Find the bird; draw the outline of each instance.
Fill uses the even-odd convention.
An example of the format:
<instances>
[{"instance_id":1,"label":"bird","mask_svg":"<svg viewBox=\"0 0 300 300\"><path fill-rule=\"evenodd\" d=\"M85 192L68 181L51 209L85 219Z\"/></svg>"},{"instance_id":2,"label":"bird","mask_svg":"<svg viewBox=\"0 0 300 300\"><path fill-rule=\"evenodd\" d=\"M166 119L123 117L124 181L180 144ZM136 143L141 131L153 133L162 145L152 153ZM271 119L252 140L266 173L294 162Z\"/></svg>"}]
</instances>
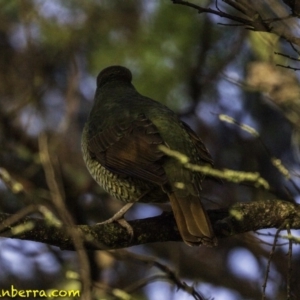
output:
<instances>
[{"instance_id":1,"label":"bird","mask_svg":"<svg viewBox=\"0 0 300 300\"><path fill-rule=\"evenodd\" d=\"M127 67L113 65L102 70L97 77L97 85L94 102L91 111L83 129L81 144L84 161L91 175L100 186L113 197L126 203L128 208L137 202L142 203L159 203L170 202L178 229L183 241L190 246L204 245L209 246L215 246L217 242L209 217L201 202L201 185L205 176L184 166L179 160L166 154L161 147L166 147L171 150L176 151L188 157L190 163L201 165L213 165L212 158L204 144L194 131L187 124L180 120L176 113L161 103L148 97L141 95L132 84L132 73ZM111 220L116 220L125 214L127 207L115 215Z\"/></svg>"}]
</instances>

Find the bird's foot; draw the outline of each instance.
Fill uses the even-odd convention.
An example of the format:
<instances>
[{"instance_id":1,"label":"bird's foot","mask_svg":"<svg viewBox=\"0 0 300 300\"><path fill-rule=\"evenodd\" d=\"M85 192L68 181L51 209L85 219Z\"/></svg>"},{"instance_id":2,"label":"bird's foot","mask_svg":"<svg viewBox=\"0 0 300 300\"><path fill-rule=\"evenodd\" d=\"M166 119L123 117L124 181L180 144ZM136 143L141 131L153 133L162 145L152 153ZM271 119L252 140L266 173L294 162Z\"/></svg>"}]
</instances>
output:
<instances>
[{"instance_id":1,"label":"bird's foot","mask_svg":"<svg viewBox=\"0 0 300 300\"><path fill-rule=\"evenodd\" d=\"M110 218L105 221L96 224L98 225L111 224L109 223L117 222L124 228L126 229L132 240L134 234L132 226L125 220L124 216L127 211L132 207L134 203L128 203L125 205L116 213Z\"/></svg>"}]
</instances>

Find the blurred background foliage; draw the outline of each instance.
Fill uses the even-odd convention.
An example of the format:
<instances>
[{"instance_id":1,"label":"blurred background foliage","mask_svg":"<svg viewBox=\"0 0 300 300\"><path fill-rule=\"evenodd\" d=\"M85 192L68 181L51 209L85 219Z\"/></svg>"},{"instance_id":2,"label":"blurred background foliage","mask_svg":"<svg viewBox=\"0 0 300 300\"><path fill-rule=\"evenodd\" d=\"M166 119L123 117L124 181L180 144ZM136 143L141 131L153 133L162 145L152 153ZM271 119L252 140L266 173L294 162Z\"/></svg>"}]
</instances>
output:
<instances>
[{"instance_id":1,"label":"blurred background foliage","mask_svg":"<svg viewBox=\"0 0 300 300\"><path fill-rule=\"evenodd\" d=\"M226 207L236 202L275 199L299 202L299 190L278 171L271 162L271 156L279 157L288 169L295 183L299 185L299 115L299 73L276 66L276 64L290 65L298 63L273 53L278 51L295 57L291 47L276 35L249 31L239 27L217 25L220 19L213 15L197 14L197 10L173 4L169 1L147 0L91 0L87 1L69 0L0 0L0 168L23 186L21 193L13 193L0 179L0 207L2 212L14 213L33 202L52 206L51 197L39 155L39 136L47 133L50 153L58 159L66 204L76 224L94 224L106 219L121 207L122 203L111 198L92 180L83 163L80 147L81 130L91 108L96 85L95 78L100 70L110 65L121 64L133 71L133 83L139 92L164 103L177 112L202 138L214 158L216 167L259 173L271 184L271 191L266 192L247 186L207 182L203 188L203 201L208 208ZM164 243L133 247L128 252L152 256L175 271L183 281L192 284L208 298L221 299L259 299L275 230L266 230L267 236L250 233L222 240L216 248L190 248L182 243ZM2 238L0 256L0 288L5 289L12 284L19 289L80 289L79 281L73 276L79 269L76 253L37 243ZM94 299L126 299L112 294L113 287L126 291L140 280L164 274L156 268L121 255L117 258L104 251L89 252ZM286 244L277 247L272 261L266 296L271 299L286 299L287 271ZM186 292L176 290L176 286L167 278L143 285L131 293L134 299L191 299ZM138 204L126 215L130 219L152 216L168 209L168 205L152 205ZM265 146L257 139L237 126L219 121L218 114L226 114L256 129ZM287 16L290 10L280 1L261 1L266 12L271 6ZM293 295L300 295L300 269L294 266L291 286ZM293 34L299 33L299 23L296 18L283 26ZM300 254L295 246L291 265L299 266ZM215 1L193 1L202 6L215 8ZM220 3L220 8L231 13L231 9Z\"/></svg>"}]
</instances>

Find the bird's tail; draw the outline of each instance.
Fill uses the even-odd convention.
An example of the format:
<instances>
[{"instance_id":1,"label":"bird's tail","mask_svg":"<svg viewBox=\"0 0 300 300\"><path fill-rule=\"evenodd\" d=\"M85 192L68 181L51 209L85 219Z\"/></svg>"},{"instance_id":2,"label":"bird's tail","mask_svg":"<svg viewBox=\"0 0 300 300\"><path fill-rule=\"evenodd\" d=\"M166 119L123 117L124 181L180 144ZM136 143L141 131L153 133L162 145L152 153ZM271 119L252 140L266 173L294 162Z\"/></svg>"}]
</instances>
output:
<instances>
[{"instance_id":1,"label":"bird's tail","mask_svg":"<svg viewBox=\"0 0 300 300\"><path fill-rule=\"evenodd\" d=\"M199 197L191 195L184 197L179 197L174 192L169 194L169 197L179 231L185 243L192 246L203 244L209 246L213 246L217 244L217 241L214 235L211 225L210 221L207 214L202 205Z\"/></svg>"}]
</instances>

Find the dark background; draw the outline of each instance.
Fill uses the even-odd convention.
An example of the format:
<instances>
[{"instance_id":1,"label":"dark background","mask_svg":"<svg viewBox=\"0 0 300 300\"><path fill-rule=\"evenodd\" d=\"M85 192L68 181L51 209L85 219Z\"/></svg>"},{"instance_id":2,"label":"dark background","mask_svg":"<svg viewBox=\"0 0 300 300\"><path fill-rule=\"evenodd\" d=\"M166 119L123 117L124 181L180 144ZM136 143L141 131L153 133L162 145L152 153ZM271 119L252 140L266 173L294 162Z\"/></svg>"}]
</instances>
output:
<instances>
[{"instance_id":1,"label":"dark background","mask_svg":"<svg viewBox=\"0 0 300 300\"><path fill-rule=\"evenodd\" d=\"M272 34L251 31L237 26L224 26L216 23L231 23L214 15L197 14L196 10L167 1L142 0L134 1L79 1L75 0L37 1L2 1L0 3L0 168L7 171L23 188L22 193L15 193L0 180L0 208L2 212L14 213L32 203L51 205L51 196L39 155L39 136L44 133L48 136L50 152L55 154L59 163L63 189L67 206L76 224L94 224L108 218L121 207L122 203L109 197L92 179L83 162L80 147L81 131L91 108L96 85L95 78L100 70L110 65L121 64L131 69L135 86L139 92L165 104L175 111L198 133L212 154L216 167L251 172L259 172L271 185L271 192L244 185L207 183L203 187L203 201L207 208L226 207L234 203L268 199L278 199L300 202L299 194L293 184L285 178L271 162L272 157L279 158L289 171L295 183L299 185L299 88L299 72L279 67L275 64L293 65L297 63L273 53L280 52L296 56L287 42ZM190 248L183 243L167 242L129 248L129 252L153 256L158 261L170 267L182 280L196 287L206 298L223 299L259 299L275 231L271 229L256 234L249 233L220 240L217 248ZM76 253L65 251L44 244L1 238L0 243L0 289L8 288L12 284L19 289L80 289L80 283L75 277L79 267ZM140 280L164 273L156 268L129 258L118 259L103 251L89 252L95 299L113 299L111 288L125 289ZM266 294L271 299L286 299L286 286L288 269L286 240L280 240L273 255ZM176 289L174 283L159 279L132 292L133 299L192 299L188 293ZM136 204L127 215L127 219L137 219L158 214L169 205L156 205ZM265 16L287 15L290 9L279 1L264 1L260 9ZM291 286L293 295L300 295L299 250L295 244L292 259L293 270ZM261 139L249 134L238 126L220 121L218 114L225 114L256 129ZM293 17L280 25L293 34L299 33L299 22ZM232 13L232 8L219 3L222 10ZM210 1L197 1L198 5L208 7Z\"/></svg>"}]
</instances>

